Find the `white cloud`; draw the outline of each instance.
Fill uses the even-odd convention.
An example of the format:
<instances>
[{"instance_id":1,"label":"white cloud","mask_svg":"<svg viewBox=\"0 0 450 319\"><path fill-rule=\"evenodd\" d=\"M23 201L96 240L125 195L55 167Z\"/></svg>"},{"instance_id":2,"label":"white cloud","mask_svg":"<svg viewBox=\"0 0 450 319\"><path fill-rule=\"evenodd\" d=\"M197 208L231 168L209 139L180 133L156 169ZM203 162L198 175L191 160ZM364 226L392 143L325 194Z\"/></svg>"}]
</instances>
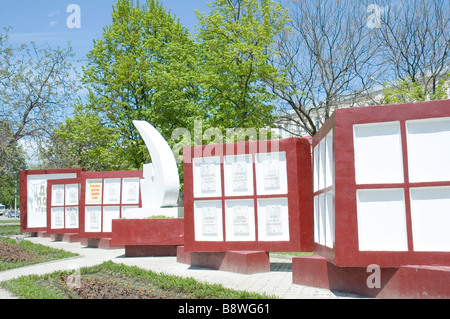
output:
<instances>
[{"instance_id":1,"label":"white cloud","mask_svg":"<svg viewBox=\"0 0 450 319\"><path fill-rule=\"evenodd\" d=\"M57 25L58 23L58 21L52 20L51 22L50 20L49 27L53 27Z\"/></svg>"},{"instance_id":2,"label":"white cloud","mask_svg":"<svg viewBox=\"0 0 450 319\"><path fill-rule=\"evenodd\" d=\"M55 16L55 15L59 15L60 13L60 11L53 11L49 13L48 16L49 18Z\"/></svg>"}]
</instances>

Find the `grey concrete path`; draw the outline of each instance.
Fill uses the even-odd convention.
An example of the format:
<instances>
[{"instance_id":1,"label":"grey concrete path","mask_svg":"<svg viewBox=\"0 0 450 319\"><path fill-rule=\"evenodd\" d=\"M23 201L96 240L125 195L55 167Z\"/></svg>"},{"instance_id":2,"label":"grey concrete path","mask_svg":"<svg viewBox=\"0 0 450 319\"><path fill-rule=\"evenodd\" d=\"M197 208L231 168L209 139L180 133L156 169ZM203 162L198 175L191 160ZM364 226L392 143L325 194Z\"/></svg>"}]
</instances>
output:
<instances>
[{"instance_id":1,"label":"grey concrete path","mask_svg":"<svg viewBox=\"0 0 450 319\"><path fill-rule=\"evenodd\" d=\"M292 267L290 258L271 257L271 272L247 275L195 267L177 262L175 257L124 257L124 249L115 249L109 250L105 249L89 248L78 243L71 243L54 241L49 238L33 237L26 237L25 240L77 253L81 256L72 258L29 266L0 272L0 282L30 274L40 275L60 270L65 270L94 265L110 260L114 262L150 270L157 272L186 277L191 277L203 282L222 284L225 287L233 289L251 291L268 294L284 299L335 299L362 298L359 296L347 293L333 292L326 289L321 289L299 285L292 283ZM0 289L0 299L15 298L7 291Z\"/></svg>"}]
</instances>

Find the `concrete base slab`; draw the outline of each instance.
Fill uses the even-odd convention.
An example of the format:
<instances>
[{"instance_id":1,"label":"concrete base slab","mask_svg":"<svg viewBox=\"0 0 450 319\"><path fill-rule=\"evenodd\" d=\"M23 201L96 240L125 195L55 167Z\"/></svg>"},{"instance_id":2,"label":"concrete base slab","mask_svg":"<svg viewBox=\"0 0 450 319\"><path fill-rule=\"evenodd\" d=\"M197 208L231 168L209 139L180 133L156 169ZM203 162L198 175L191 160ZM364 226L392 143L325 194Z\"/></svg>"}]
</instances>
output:
<instances>
[{"instance_id":1,"label":"concrete base slab","mask_svg":"<svg viewBox=\"0 0 450 319\"><path fill-rule=\"evenodd\" d=\"M131 245L127 245L125 248L125 257L145 257L168 256L177 256L177 245L158 245L154 246L146 245L141 245L137 246Z\"/></svg>"},{"instance_id":2,"label":"concrete base slab","mask_svg":"<svg viewBox=\"0 0 450 319\"><path fill-rule=\"evenodd\" d=\"M177 249L177 262L190 265L191 264L190 253L185 251L184 246L178 246Z\"/></svg>"},{"instance_id":3,"label":"concrete base slab","mask_svg":"<svg viewBox=\"0 0 450 319\"><path fill-rule=\"evenodd\" d=\"M111 245L111 238L89 238L88 241L87 246L91 248L110 249L120 249L125 247L123 246L115 245Z\"/></svg>"},{"instance_id":4,"label":"concrete base slab","mask_svg":"<svg viewBox=\"0 0 450 319\"><path fill-rule=\"evenodd\" d=\"M301 285L359 294L365 296L384 299L446 299L450 298L450 266L424 266L414 265L402 266L398 268L383 268L375 266L366 267L338 267L327 261L324 257L318 256L306 256L292 258L292 265L293 283Z\"/></svg>"},{"instance_id":5,"label":"concrete base slab","mask_svg":"<svg viewBox=\"0 0 450 319\"><path fill-rule=\"evenodd\" d=\"M57 241L61 241L63 240L63 236L65 235L62 234L51 234L50 236L52 240Z\"/></svg>"},{"instance_id":6,"label":"concrete base slab","mask_svg":"<svg viewBox=\"0 0 450 319\"><path fill-rule=\"evenodd\" d=\"M81 239L78 234L74 233L72 234L64 234L63 239L61 239L65 242L70 242L68 243L76 242L80 242L81 240Z\"/></svg>"},{"instance_id":7,"label":"concrete base slab","mask_svg":"<svg viewBox=\"0 0 450 319\"><path fill-rule=\"evenodd\" d=\"M250 274L266 272L270 272L270 261L268 252L262 251L238 251L216 252L194 252L186 253L182 247L179 247L177 251L177 261L183 263L189 264L193 266L218 270L243 274Z\"/></svg>"},{"instance_id":8,"label":"concrete base slab","mask_svg":"<svg viewBox=\"0 0 450 319\"><path fill-rule=\"evenodd\" d=\"M52 235L45 231L40 231L38 232L37 233L37 237L46 238L50 238L51 236Z\"/></svg>"}]
</instances>

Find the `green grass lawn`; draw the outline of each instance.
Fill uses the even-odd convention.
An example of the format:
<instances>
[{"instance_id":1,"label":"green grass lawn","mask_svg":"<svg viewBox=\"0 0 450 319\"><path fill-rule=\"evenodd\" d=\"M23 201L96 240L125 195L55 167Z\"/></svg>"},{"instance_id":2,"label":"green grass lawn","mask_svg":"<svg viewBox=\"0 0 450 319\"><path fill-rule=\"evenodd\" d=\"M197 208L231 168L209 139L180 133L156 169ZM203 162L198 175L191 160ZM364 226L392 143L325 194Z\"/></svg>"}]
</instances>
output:
<instances>
[{"instance_id":1,"label":"green grass lawn","mask_svg":"<svg viewBox=\"0 0 450 319\"><path fill-rule=\"evenodd\" d=\"M5 224L18 224L20 223L20 219L13 219L9 220L2 220L0 221L0 225Z\"/></svg>"},{"instance_id":2,"label":"green grass lawn","mask_svg":"<svg viewBox=\"0 0 450 319\"><path fill-rule=\"evenodd\" d=\"M58 271L50 274L39 276L35 275L25 276L0 283L3 288L7 289L20 298L29 299L120 299L126 298L135 299L263 299L274 298L268 295L229 289L217 284L206 284L191 278L186 278L164 274L160 274L134 266L127 266L109 261L96 266L81 268L78 273L63 271ZM75 287L66 281L71 277L79 277L79 285Z\"/></svg>"},{"instance_id":3,"label":"green grass lawn","mask_svg":"<svg viewBox=\"0 0 450 319\"><path fill-rule=\"evenodd\" d=\"M262 294L232 290L216 284L212 285L199 282L191 278L186 278L164 274L159 274L133 266L117 264L110 261L96 266L81 269L79 275L82 284L80 288L74 288L67 284L67 278L73 278L74 274L66 271L60 271L41 276L33 275L25 276L0 283L0 286L8 290L20 298L27 299L118 299L122 298L143 299L191 299L267 299L275 297ZM0 271L16 268L43 262L77 256L76 254L34 243L24 240L19 243L14 239L6 237L20 234L20 225L9 225L18 221L1 221L0 226ZM296 256L310 255L314 253L290 252L278 252L270 254Z\"/></svg>"},{"instance_id":4,"label":"green grass lawn","mask_svg":"<svg viewBox=\"0 0 450 319\"><path fill-rule=\"evenodd\" d=\"M19 234L21 233L20 230L20 225L11 225L7 223L0 223L0 236L7 236Z\"/></svg>"}]
</instances>

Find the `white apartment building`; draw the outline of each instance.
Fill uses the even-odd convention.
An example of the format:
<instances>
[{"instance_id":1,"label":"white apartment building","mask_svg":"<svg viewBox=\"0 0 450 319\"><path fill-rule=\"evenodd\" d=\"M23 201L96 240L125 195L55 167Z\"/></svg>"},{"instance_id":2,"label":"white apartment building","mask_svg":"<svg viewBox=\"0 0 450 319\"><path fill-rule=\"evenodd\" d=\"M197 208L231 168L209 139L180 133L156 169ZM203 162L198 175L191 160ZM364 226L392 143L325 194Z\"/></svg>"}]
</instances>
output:
<instances>
[{"instance_id":1,"label":"white apartment building","mask_svg":"<svg viewBox=\"0 0 450 319\"><path fill-rule=\"evenodd\" d=\"M370 90L366 90L365 92L356 92L340 99L340 104L331 109L330 115L337 108L359 107L380 105L384 104L384 91L385 87L381 85L377 85ZM272 134L281 138L298 137L310 137L308 133L299 125L298 117L296 113L293 109L280 111L278 112L279 118L275 123L276 128L272 128ZM323 122L323 115L317 112L313 112L317 114L311 118L315 124L317 131ZM450 79L445 83L447 98L450 98ZM320 115L321 120L318 119Z\"/></svg>"}]
</instances>

